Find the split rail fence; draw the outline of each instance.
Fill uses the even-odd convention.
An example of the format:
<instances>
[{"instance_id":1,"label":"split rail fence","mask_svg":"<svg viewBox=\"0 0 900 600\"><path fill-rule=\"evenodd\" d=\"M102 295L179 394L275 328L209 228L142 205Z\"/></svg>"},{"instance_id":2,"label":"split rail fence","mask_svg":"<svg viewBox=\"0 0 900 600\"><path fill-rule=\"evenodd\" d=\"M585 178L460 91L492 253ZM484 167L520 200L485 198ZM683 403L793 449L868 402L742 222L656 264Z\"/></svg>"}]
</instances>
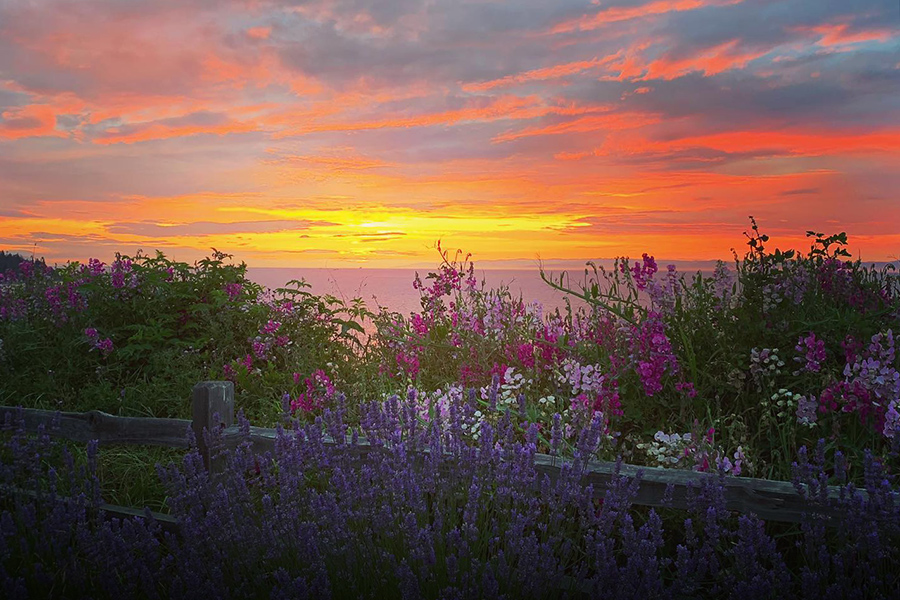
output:
<instances>
[{"instance_id":1,"label":"split rail fence","mask_svg":"<svg viewBox=\"0 0 900 600\"><path fill-rule=\"evenodd\" d=\"M114 416L100 411L79 413L24 409L24 426L27 431L36 432L42 426L50 435L78 442L98 441L100 445L129 444L188 448L187 434L189 429L193 431L206 466L213 471L221 469L221 465L210 465L209 451L204 442L203 430L215 427L221 427L225 448L235 448L243 439L234 421L234 390L232 382L206 381L193 386L192 420ZM727 509L742 513L754 513L764 520L796 523L813 510L789 482L743 477L724 477L724 484ZM641 471L641 478L634 504L656 507L688 508L688 488L716 475L691 471L638 466L622 464L618 474L632 479ZM607 485L616 475L615 463L595 461L589 463L582 481L582 485L593 484L594 497L604 497ZM276 430L251 426L250 438L254 452L262 453L275 450ZM549 476L552 480L558 477L565 459L538 453L535 457L536 470ZM100 507L108 517L122 518L145 515L145 511L135 508L106 504ZM168 514L151 513L165 530L178 531L177 521ZM12 413L13 419L20 409L0 406L0 424ZM366 453L370 445L361 437L357 447L359 452ZM671 485L670 499L665 499L666 491ZM335 444L326 435L325 444ZM835 487L830 493L837 497L838 491Z\"/></svg>"}]
</instances>

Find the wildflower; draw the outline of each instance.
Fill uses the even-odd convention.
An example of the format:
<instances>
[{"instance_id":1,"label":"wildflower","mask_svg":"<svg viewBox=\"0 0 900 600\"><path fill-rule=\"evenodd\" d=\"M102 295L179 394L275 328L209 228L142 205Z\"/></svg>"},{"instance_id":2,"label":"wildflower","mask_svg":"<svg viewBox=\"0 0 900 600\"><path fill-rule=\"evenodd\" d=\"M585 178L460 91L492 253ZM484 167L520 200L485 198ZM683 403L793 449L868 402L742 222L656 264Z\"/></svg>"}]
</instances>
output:
<instances>
[{"instance_id":1,"label":"wildflower","mask_svg":"<svg viewBox=\"0 0 900 600\"><path fill-rule=\"evenodd\" d=\"M281 323L273 320L269 320L260 330L260 334L266 335L274 333L281 327Z\"/></svg>"},{"instance_id":2,"label":"wildflower","mask_svg":"<svg viewBox=\"0 0 900 600\"><path fill-rule=\"evenodd\" d=\"M94 258L90 258L88 262L87 268L87 272L92 276L99 276L104 272L105 268L105 264L101 261Z\"/></svg>"},{"instance_id":3,"label":"wildflower","mask_svg":"<svg viewBox=\"0 0 900 600\"><path fill-rule=\"evenodd\" d=\"M263 360L267 359L268 344L258 340L254 340L251 345L252 350L256 358Z\"/></svg>"},{"instance_id":4,"label":"wildflower","mask_svg":"<svg viewBox=\"0 0 900 600\"><path fill-rule=\"evenodd\" d=\"M663 389L662 378L665 373L673 374L679 371L678 361L670 342L665 333L665 324L659 313L650 311L642 322L630 332L632 352L635 362L635 370L639 376L646 395L651 396Z\"/></svg>"},{"instance_id":5,"label":"wildflower","mask_svg":"<svg viewBox=\"0 0 900 600\"><path fill-rule=\"evenodd\" d=\"M884 436L890 439L894 438L900 430L900 413L897 409L897 400L891 402L886 413L884 426L882 432Z\"/></svg>"},{"instance_id":6,"label":"wildflower","mask_svg":"<svg viewBox=\"0 0 900 600\"><path fill-rule=\"evenodd\" d=\"M113 344L110 338L105 338L105 339L97 343L97 347L104 355L108 355L113 349Z\"/></svg>"},{"instance_id":7,"label":"wildflower","mask_svg":"<svg viewBox=\"0 0 900 600\"><path fill-rule=\"evenodd\" d=\"M224 290L230 301L234 301L238 299L242 292L243 286L239 283L229 283L224 286Z\"/></svg>"},{"instance_id":8,"label":"wildflower","mask_svg":"<svg viewBox=\"0 0 900 600\"><path fill-rule=\"evenodd\" d=\"M689 382L679 382L675 384L678 391L683 392L690 398L695 398L697 394L693 383Z\"/></svg>"},{"instance_id":9,"label":"wildflower","mask_svg":"<svg viewBox=\"0 0 900 600\"><path fill-rule=\"evenodd\" d=\"M420 314L414 314L411 319L411 323L413 331L418 335L422 337L427 336L429 331L428 325L425 321Z\"/></svg>"},{"instance_id":10,"label":"wildflower","mask_svg":"<svg viewBox=\"0 0 900 600\"><path fill-rule=\"evenodd\" d=\"M820 371L822 364L826 358L826 354L824 346L824 341L816 337L815 333L811 332L805 337L801 336L798 340L794 350L803 356L795 356L794 361L799 363L805 361L803 368L804 371L816 373ZM798 370L795 375L800 373Z\"/></svg>"},{"instance_id":11,"label":"wildflower","mask_svg":"<svg viewBox=\"0 0 900 600\"><path fill-rule=\"evenodd\" d=\"M126 275L132 275L129 279L129 285L134 288L137 284L136 278L132 272L133 265L131 259L123 259L119 258L112 264L111 278L110 280L113 287L119 289L125 287L126 283Z\"/></svg>"},{"instance_id":12,"label":"wildflower","mask_svg":"<svg viewBox=\"0 0 900 600\"><path fill-rule=\"evenodd\" d=\"M808 396L803 395L798 398L796 414L797 420L799 424L809 427L813 427L817 420L817 412L818 402L815 396Z\"/></svg>"},{"instance_id":13,"label":"wildflower","mask_svg":"<svg viewBox=\"0 0 900 600\"><path fill-rule=\"evenodd\" d=\"M630 270L636 286L639 290L644 290L653 276L658 270L657 264L653 256L648 256L647 252L642 254L643 263L634 262L634 265ZM626 272L626 263L623 261L620 265L620 272Z\"/></svg>"},{"instance_id":14,"label":"wildflower","mask_svg":"<svg viewBox=\"0 0 900 600\"><path fill-rule=\"evenodd\" d=\"M297 398L290 402L291 413L300 410L307 412L323 408L326 403L334 399L336 395L336 389L331 380L323 370L317 369L311 376L303 379L306 387L306 391L298 395ZM295 383L300 377L295 373Z\"/></svg>"}]
</instances>

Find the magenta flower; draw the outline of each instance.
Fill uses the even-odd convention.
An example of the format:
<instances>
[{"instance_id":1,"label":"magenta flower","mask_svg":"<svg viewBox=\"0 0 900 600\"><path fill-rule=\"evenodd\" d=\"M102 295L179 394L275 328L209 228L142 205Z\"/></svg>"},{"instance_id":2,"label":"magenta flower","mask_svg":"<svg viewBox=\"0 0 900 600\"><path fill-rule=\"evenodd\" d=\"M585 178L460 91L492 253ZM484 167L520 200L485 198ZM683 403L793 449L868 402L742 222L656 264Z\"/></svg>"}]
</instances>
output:
<instances>
[{"instance_id":1,"label":"magenta flower","mask_svg":"<svg viewBox=\"0 0 900 600\"><path fill-rule=\"evenodd\" d=\"M238 299L241 294L242 290L242 285L239 283L229 283L224 286L224 290L230 301L234 301Z\"/></svg>"},{"instance_id":2,"label":"magenta flower","mask_svg":"<svg viewBox=\"0 0 900 600\"><path fill-rule=\"evenodd\" d=\"M644 252L642 256L643 262L641 263L635 261L634 265L630 270L636 286L639 290L645 290L649 281L653 279L654 274L658 271L658 267L654 257ZM627 263L623 261L620 265L620 272L626 273Z\"/></svg>"},{"instance_id":3,"label":"magenta flower","mask_svg":"<svg viewBox=\"0 0 900 600\"><path fill-rule=\"evenodd\" d=\"M298 395L295 399L290 402L290 408L293 413L299 410L307 412L323 408L329 402L333 400L336 395L336 390L334 384L323 370L319 369L313 372L312 377L304 378L304 382L306 386L306 391ZM294 373L295 384L299 379L299 375Z\"/></svg>"},{"instance_id":4,"label":"magenta flower","mask_svg":"<svg viewBox=\"0 0 900 600\"><path fill-rule=\"evenodd\" d=\"M281 326L281 322L270 320L260 329L260 333L265 335L275 333Z\"/></svg>"},{"instance_id":5,"label":"magenta flower","mask_svg":"<svg viewBox=\"0 0 900 600\"><path fill-rule=\"evenodd\" d=\"M101 341L96 342L94 347L100 351L104 357L109 355L114 349L113 343L110 338L106 338Z\"/></svg>"},{"instance_id":6,"label":"magenta flower","mask_svg":"<svg viewBox=\"0 0 900 600\"><path fill-rule=\"evenodd\" d=\"M259 341L254 341L251 346L253 353L255 357L261 360L266 360L267 356L268 347L266 343Z\"/></svg>"},{"instance_id":7,"label":"magenta flower","mask_svg":"<svg viewBox=\"0 0 900 600\"><path fill-rule=\"evenodd\" d=\"M425 321L420 314L413 314L411 320L411 325L414 332L418 335L422 337L427 336L429 331L428 325Z\"/></svg>"},{"instance_id":8,"label":"magenta flower","mask_svg":"<svg viewBox=\"0 0 900 600\"><path fill-rule=\"evenodd\" d=\"M797 362L802 362L805 358L804 370L810 372L816 373L820 371L822 364L826 358L826 354L824 341L816 338L815 333L810 332L806 337L800 337L795 347L797 353L803 355L793 358Z\"/></svg>"},{"instance_id":9,"label":"magenta flower","mask_svg":"<svg viewBox=\"0 0 900 600\"><path fill-rule=\"evenodd\" d=\"M631 355L635 370L639 376L646 395L652 396L663 389L662 379L665 374L676 374L679 370L678 361L670 342L665 333L665 324L659 313L650 311L642 322L631 331Z\"/></svg>"},{"instance_id":10,"label":"magenta flower","mask_svg":"<svg viewBox=\"0 0 900 600\"><path fill-rule=\"evenodd\" d=\"M105 268L105 264L101 261L94 258L90 258L88 262L87 269L88 273L93 276L99 276L104 272Z\"/></svg>"},{"instance_id":11,"label":"magenta flower","mask_svg":"<svg viewBox=\"0 0 900 600\"><path fill-rule=\"evenodd\" d=\"M690 398L695 398L697 394L693 382L679 382L675 384L678 391L683 392Z\"/></svg>"}]
</instances>

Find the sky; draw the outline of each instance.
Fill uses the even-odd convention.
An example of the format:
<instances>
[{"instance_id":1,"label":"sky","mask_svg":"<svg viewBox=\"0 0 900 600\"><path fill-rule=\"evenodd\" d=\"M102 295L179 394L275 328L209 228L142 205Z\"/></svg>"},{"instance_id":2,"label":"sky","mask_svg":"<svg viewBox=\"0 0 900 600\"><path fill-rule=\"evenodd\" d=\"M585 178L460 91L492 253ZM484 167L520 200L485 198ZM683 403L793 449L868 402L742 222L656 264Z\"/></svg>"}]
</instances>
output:
<instances>
[{"instance_id":1,"label":"sky","mask_svg":"<svg viewBox=\"0 0 900 600\"><path fill-rule=\"evenodd\" d=\"M512 1L408 0L0 0L0 248L60 262L160 250L175 259L193 261L216 247L253 266L384 267L436 264L435 244L471 253L483 265L511 266L537 260L571 261L648 254L675 260L730 259L732 247L742 253L751 214L778 247L808 248L805 231L848 232L852 252L866 261L892 260L900 254L900 3L896 0L518 0Z\"/></svg>"}]
</instances>

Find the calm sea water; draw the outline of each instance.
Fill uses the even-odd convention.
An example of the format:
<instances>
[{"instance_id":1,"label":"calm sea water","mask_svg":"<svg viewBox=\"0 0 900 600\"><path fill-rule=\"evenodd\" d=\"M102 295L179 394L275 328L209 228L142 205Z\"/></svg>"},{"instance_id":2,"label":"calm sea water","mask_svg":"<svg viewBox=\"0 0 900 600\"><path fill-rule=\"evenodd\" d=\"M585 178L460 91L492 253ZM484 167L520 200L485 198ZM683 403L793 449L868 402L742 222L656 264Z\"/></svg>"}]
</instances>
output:
<instances>
[{"instance_id":1,"label":"calm sea water","mask_svg":"<svg viewBox=\"0 0 900 600\"><path fill-rule=\"evenodd\" d=\"M381 306L405 315L421 310L419 291L413 288L416 269L332 269L314 268L304 269L282 268L248 268L248 276L252 281L272 289L283 286L288 280L303 279L312 286L310 291L319 295L330 294L347 301L360 296L372 311ZM537 301L543 305L545 314L557 308L565 309L565 294L555 290L541 280L539 270L475 270L479 283L484 280L486 288L508 287L514 296L521 296L526 303ZM426 285L427 270L419 270L420 277ZM572 275L572 284L581 281ZM579 305L578 299L572 299L573 306Z\"/></svg>"},{"instance_id":2,"label":"calm sea water","mask_svg":"<svg viewBox=\"0 0 900 600\"><path fill-rule=\"evenodd\" d=\"M320 295L329 294L347 301L357 297L362 298L369 309L375 311L381 306L405 315L421 310L419 291L412 286L416 269L326 268L248 268L248 277L259 284L272 289L284 286L291 279L303 279L312 286L310 291ZM557 309L564 312L566 295L552 288L542 280L538 269L475 269L479 282L484 280L486 288L508 287L514 296L521 296L526 303L537 301L543 305L545 315ZM707 266L698 269L688 265L679 265L679 272L689 279L699 271L705 277L712 275L712 269ZM579 283L583 282L583 269L568 270L571 288L577 291ZM584 304L576 298L569 296L574 308ZM418 272L424 281L429 269L422 269ZM548 270L548 275L559 275L561 270ZM665 277L663 267L657 278Z\"/></svg>"}]
</instances>

